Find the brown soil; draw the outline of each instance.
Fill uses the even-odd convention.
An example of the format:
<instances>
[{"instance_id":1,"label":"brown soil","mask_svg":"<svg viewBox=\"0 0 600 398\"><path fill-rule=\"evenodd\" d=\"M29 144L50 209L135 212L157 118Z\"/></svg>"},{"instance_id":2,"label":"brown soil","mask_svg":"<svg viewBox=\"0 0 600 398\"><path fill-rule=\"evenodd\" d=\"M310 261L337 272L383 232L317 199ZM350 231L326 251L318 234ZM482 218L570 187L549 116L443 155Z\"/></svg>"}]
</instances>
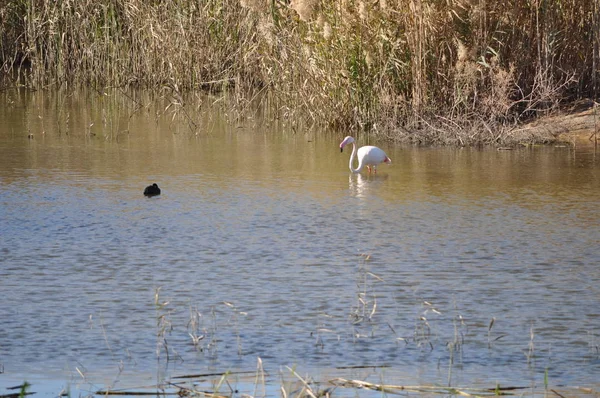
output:
<instances>
[{"instance_id":1,"label":"brown soil","mask_svg":"<svg viewBox=\"0 0 600 398\"><path fill-rule=\"evenodd\" d=\"M569 143L575 145L588 145L596 143L600 140L600 108L594 105L594 101L583 101L565 110L560 111L555 114L543 117L523 126L518 129L522 132L526 132L536 136L541 136L548 137L549 142L558 142Z\"/></svg>"}]
</instances>

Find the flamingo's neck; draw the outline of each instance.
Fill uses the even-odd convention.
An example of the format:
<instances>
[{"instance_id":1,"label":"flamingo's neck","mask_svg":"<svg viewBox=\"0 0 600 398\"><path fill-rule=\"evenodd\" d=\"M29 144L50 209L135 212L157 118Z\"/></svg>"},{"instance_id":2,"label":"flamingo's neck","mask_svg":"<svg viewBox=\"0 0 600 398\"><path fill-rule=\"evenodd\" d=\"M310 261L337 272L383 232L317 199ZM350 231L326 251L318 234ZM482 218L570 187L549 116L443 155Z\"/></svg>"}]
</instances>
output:
<instances>
[{"instance_id":1,"label":"flamingo's neck","mask_svg":"<svg viewBox=\"0 0 600 398\"><path fill-rule=\"evenodd\" d=\"M352 173L359 173L362 169L364 167L363 162L362 164L363 159L359 158L358 162L359 160L358 168L354 169L353 166L354 157L355 157L357 150L356 146L354 142L352 142L353 148L350 159L349 164L349 168Z\"/></svg>"}]
</instances>

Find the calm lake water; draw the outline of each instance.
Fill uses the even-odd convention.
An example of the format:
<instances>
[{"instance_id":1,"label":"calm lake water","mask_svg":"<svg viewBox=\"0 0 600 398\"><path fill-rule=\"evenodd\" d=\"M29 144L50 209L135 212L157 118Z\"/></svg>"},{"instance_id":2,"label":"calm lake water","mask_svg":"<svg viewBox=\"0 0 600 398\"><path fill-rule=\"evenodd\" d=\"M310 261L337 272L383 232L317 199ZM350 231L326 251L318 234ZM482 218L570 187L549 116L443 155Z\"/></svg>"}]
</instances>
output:
<instances>
[{"instance_id":1,"label":"calm lake water","mask_svg":"<svg viewBox=\"0 0 600 398\"><path fill-rule=\"evenodd\" d=\"M0 395L15 391L7 388L29 380L37 396L57 396L64 388L81 397L105 388L139 388L188 375L232 371L227 383L244 394L278 396L281 383L296 380L286 366L323 384L337 377L398 385L433 385L463 387L521 386L543 390L545 386L600 389L600 155L591 147L525 147L510 151L466 149L419 149L379 143L394 163L380 166L377 175L351 175L348 169L349 152L340 153L338 145L344 135L266 122L258 116L240 121L210 106L212 99L184 108L147 99L95 93L76 95L5 91L0 99ZM143 187L156 181L163 193L150 199L142 196ZM338 388L333 396L368 396L368 391ZM258 359L267 374L264 385L255 390Z\"/></svg>"}]
</instances>

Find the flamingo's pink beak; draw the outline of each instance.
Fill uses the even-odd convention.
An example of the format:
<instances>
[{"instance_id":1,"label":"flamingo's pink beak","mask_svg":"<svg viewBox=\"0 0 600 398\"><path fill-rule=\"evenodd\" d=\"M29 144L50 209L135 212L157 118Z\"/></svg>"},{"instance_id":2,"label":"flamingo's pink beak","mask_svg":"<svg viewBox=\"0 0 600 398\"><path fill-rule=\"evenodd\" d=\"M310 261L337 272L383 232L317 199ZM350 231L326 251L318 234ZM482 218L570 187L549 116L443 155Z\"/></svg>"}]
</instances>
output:
<instances>
[{"instance_id":1,"label":"flamingo's pink beak","mask_svg":"<svg viewBox=\"0 0 600 398\"><path fill-rule=\"evenodd\" d=\"M340 151L343 152L343 148L350 142L352 141L352 138L348 136L349 137L345 137L343 141L341 142L339 146L340 146Z\"/></svg>"},{"instance_id":2,"label":"flamingo's pink beak","mask_svg":"<svg viewBox=\"0 0 600 398\"><path fill-rule=\"evenodd\" d=\"M390 158L386 156L385 161L384 159L384 163L391 164L391 160Z\"/></svg>"}]
</instances>

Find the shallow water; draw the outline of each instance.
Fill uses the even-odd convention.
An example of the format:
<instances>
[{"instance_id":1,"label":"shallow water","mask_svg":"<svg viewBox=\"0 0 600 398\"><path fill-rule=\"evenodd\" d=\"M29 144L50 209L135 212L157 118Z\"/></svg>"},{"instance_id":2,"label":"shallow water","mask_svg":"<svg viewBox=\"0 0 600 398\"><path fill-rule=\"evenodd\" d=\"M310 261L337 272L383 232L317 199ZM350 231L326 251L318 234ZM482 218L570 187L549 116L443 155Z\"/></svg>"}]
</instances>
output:
<instances>
[{"instance_id":1,"label":"shallow water","mask_svg":"<svg viewBox=\"0 0 600 398\"><path fill-rule=\"evenodd\" d=\"M286 365L320 381L343 377L406 385L496 386L509 385L544 387L545 372L552 386L585 386L597 389L600 370L600 214L600 161L593 147L524 147L512 151L402 148L380 143L394 163L380 166L377 175L348 173L348 153L339 153L340 136L309 130L301 133L282 124L269 124L258 117L233 123L229 114L206 107L194 109L196 128L180 113L174 116L146 100L141 110L124 99L114 100L91 94L66 99L58 94L8 92L0 99L0 296L0 391L28 379L37 393L55 397L64 387L79 396L101 389L150 385L182 375L227 371L255 371L259 357L277 396L280 372L289 376ZM143 188L154 181L163 189L160 197L144 198ZM237 382L252 395L255 380Z\"/></svg>"}]
</instances>

